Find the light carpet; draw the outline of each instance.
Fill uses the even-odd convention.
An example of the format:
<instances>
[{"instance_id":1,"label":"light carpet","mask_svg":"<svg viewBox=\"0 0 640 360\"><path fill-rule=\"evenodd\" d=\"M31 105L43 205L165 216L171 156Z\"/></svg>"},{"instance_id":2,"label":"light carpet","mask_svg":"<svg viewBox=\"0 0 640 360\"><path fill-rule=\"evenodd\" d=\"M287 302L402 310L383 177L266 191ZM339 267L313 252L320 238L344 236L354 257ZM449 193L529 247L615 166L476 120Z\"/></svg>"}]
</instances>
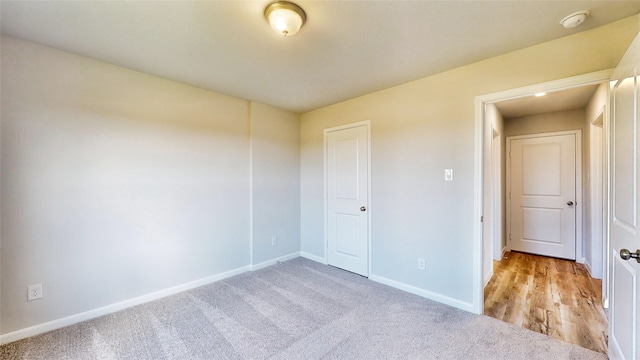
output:
<instances>
[{"instance_id":1,"label":"light carpet","mask_svg":"<svg viewBox=\"0 0 640 360\"><path fill-rule=\"evenodd\" d=\"M0 347L0 359L298 359L607 359L604 355L484 316L476 315L385 286L348 272L301 258L297 258L262 270L247 273L179 294Z\"/></svg>"}]
</instances>

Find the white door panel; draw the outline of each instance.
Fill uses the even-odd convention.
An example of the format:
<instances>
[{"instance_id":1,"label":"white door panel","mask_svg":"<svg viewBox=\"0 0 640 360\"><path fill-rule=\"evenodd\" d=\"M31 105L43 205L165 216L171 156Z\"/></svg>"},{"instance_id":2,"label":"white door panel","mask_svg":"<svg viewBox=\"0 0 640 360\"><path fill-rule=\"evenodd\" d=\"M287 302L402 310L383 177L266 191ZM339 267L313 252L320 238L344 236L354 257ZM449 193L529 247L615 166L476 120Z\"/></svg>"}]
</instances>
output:
<instances>
[{"instance_id":1,"label":"white door panel","mask_svg":"<svg viewBox=\"0 0 640 360\"><path fill-rule=\"evenodd\" d=\"M368 277L368 235L368 178L369 150L368 125L325 131L326 152L327 218L327 260L329 264Z\"/></svg>"},{"instance_id":2,"label":"white door panel","mask_svg":"<svg viewBox=\"0 0 640 360\"><path fill-rule=\"evenodd\" d=\"M621 253L640 253L640 233L638 229L639 218L638 209L638 169L640 165L639 136L640 120L638 105L640 98L638 71L640 64L640 34L634 41L616 70L615 76L618 80L613 87L611 93L611 132L610 167L611 184L609 220L608 221L610 245L609 255L610 289L609 354L611 359L638 360L640 356L638 349L640 335L638 327L640 312L639 304L640 280L638 276L640 265L634 258L622 258Z\"/></svg>"},{"instance_id":3,"label":"white door panel","mask_svg":"<svg viewBox=\"0 0 640 360\"><path fill-rule=\"evenodd\" d=\"M626 261L621 259L616 251L612 260L613 263L612 276L615 280L612 286L612 302L616 299L619 301L612 307L612 313L610 326L611 328L610 333L612 334L610 347L613 353L619 353L622 357L614 357L620 359L634 359L635 347L634 333L633 329L637 329L636 317L628 315L634 314L637 301L637 290L635 284L637 284L637 277L636 270ZM620 301L620 299L627 299L627 301Z\"/></svg>"},{"instance_id":4,"label":"white door panel","mask_svg":"<svg viewBox=\"0 0 640 360\"><path fill-rule=\"evenodd\" d=\"M614 126L614 139L616 147L614 153L613 165L614 207L613 211L614 221L619 222L635 230L636 224L636 208L635 204L636 198L636 166L635 151L633 151L637 146L636 141L637 137L634 130L636 124L632 121L625 121L625 119L633 119L635 114L634 93L635 89L634 78L628 78L621 81L614 89L614 109L615 113Z\"/></svg>"},{"instance_id":5,"label":"white door panel","mask_svg":"<svg viewBox=\"0 0 640 360\"><path fill-rule=\"evenodd\" d=\"M510 246L513 250L575 260L576 244L576 159L577 133L557 133L557 134L508 137L510 200L509 204Z\"/></svg>"}]
</instances>

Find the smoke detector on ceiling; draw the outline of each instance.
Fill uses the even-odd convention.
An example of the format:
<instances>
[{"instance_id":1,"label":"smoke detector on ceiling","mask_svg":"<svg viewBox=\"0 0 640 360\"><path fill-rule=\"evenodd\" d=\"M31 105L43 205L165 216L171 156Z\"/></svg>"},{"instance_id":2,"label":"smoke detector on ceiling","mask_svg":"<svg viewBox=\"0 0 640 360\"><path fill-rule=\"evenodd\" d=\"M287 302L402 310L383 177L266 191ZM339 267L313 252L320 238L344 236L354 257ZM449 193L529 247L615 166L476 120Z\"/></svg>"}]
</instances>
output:
<instances>
[{"instance_id":1,"label":"smoke detector on ceiling","mask_svg":"<svg viewBox=\"0 0 640 360\"><path fill-rule=\"evenodd\" d=\"M587 10L582 10L571 14L562 19L560 22L564 28L568 28L567 29L576 27L583 23L586 19L590 12Z\"/></svg>"}]
</instances>

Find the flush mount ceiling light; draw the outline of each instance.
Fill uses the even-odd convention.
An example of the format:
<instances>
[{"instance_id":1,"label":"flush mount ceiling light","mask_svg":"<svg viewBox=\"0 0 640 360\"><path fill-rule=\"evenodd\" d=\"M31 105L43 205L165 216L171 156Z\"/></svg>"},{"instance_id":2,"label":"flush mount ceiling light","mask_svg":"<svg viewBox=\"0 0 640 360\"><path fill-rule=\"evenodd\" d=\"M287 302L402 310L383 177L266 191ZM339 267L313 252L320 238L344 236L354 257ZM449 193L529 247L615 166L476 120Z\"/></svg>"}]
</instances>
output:
<instances>
[{"instance_id":1,"label":"flush mount ceiling light","mask_svg":"<svg viewBox=\"0 0 640 360\"><path fill-rule=\"evenodd\" d=\"M567 29L576 27L583 23L586 19L590 12L587 10L582 10L571 14L567 16L559 22L561 23L564 28L568 28Z\"/></svg>"},{"instance_id":2,"label":"flush mount ceiling light","mask_svg":"<svg viewBox=\"0 0 640 360\"><path fill-rule=\"evenodd\" d=\"M267 6L264 13L265 17L275 31L284 36L291 36L297 33L305 22L306 20L306 15L302 8L293 3L285 1L277 1Z\"/></svg>"}]
</instances>

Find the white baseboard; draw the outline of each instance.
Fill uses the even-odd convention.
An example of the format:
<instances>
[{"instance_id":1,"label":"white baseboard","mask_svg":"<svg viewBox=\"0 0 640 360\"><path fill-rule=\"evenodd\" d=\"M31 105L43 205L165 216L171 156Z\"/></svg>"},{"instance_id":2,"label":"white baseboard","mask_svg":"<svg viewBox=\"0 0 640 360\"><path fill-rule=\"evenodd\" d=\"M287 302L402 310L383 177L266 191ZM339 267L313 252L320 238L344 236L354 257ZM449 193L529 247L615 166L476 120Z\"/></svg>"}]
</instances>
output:
<instances>
[{"instance_id":1,"label":"white baseboard","mask_svg":"<svg viewBox=\"0 0 640 360\"><path fill-rule=\"evenodd\" d=\"M591 264L587 261L585 260L583 263L589 274L589 276L593 278L592 272L592 268Z\"/></svg>"},{"instance_id":2,"label":"white baseboard","mask_svg":"<svg viewBox=\"0 0 640 360\"><path fill-rule=\"evenodd\" d=\"M129 308L212 283L250 271L258 270L276 264L280 261L286 261L300 256L326 265L327 259L304 252L296 252L254 265L249 265L166 289L88 311L9 333L0 336L0 345L5 344L44 333ZM465 302L439 294L383 277L372 274L369 279L407 292L473 313L473 304Z\"/></svg>"},{"instance_id":3,"label":"white baseboard","mask_svg":"<svg viewBox=\"0 0 640 360\"><path fill-rule=\"evenodd\" d=\"M483 280L483 288L487 286L488 283L491 279L493 275L493 266L492 266L490 271L488 272Z\"/></svg>"},{"instance_id":4,"label":"white baseboard","mask_svg":"<svg viewBox=\"0 0 640 360\"><path fill-rule=\"evenodd\" d=\"M99 308L41 324L2 335L0 335L0 345L5 344L51 331L102 316L145 303L159 299L182 292L215 282L249 271L251 268L249 265L238 268L187 283L134 298Z\"/></svg>"},{"instance_id":5,"label":"white baseboard","mask_svg":"<svg viewBox=\"0 0 640 360\"><path fill-rule=\"evenodd\" d=\"M290 254L263 262L259 264L245 266L219 274L180 285L106 306L96 309L73 315L9 333L0 336L0 345L5 344L40 334L109 314L128 308L156 300L205 285L247 272L262 269L280 262L289 260L302 256L298 251Z\"/></svg>"},{"instance_id":6,"label":"white baseboard","mask_svg":"<svg viewBox=\"0 0 640 360\"><path fill-rule=\"evenodd\" d=\"M403 283L383 277L376 275L371 275L369 279L376 282L423 297L432 300L469 312L474 312L474 303L465 302L440 294L436 293Z\"/></svg>"},{"instance_id":7,"label":"white baseboard","mask_svg":"<svg viewBox=\"0 0 640 360\"><path fill-rule=\"evenodd\" d=\"M576 258L575 262L576 260L576 262L581 264L585 264L586 260L586 258L582 257L580 258Z\"/></svg>"},{"instance_id":8,"label":"white baseboard","mask_svg":"<svg viewBox=\"0 0 640 360\"><path fill-rule=\"evenodd\" d=\"M250 270L253 271L259 270L276 264L279 262L282 262L290 260L301 256L299 252L295 252L290 254L273 259L265 261L261 263L253 265L251 265Z\"/></svg>"},{"instance_id":9,"label":"white baseboard","mask_svg":"<svg viewBox=\"0 0 640 360\"><path fill-rule=\"evenodd\" d=\"M326 265L327 263L326 259L322 257L317 256L306 252L301 251L300 254L300 256L313 261L324 264Z\"/></svg>"}]
</instances>

